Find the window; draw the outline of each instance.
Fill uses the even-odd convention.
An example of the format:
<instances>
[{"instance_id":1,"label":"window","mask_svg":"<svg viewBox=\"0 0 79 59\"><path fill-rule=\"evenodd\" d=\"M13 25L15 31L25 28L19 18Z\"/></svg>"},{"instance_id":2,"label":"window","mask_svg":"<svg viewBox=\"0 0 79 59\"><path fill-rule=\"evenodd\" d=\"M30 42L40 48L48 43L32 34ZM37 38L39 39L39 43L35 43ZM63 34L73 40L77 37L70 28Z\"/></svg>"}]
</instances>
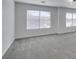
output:
<instances>
[{"instance_id":1,"label":"window","mask_svg":"<svg viewBox=\"0 0 79 59\"><path fill-rule=\"evenodd\" d=\"M73 13L73 26L76 26L76 13Z\"/></svg>"},{"instance_id":2,"label":"window","mask_svg":"<svg viewBox=\"0 0 79 59\"><path fill-rule=\"evenodd\" d=\"M27 29L38 29L39 27L39 11L35 11L27 10Z\"/></svg>"},{"instance_id":3,"label":"window","mask_svg":"<svg viewBox=\"0 0 79 59\"><path fill-rule=\"evenodd\" d=\"M50 28L50 12L46 12L42 11L40 13L40 28Z\"/></svg>"},{"instance_id":4,"label":"window","mask_svg":"<svg viewBox=\"0 0 79 59\"><path fill-rule=\"evenodd\" d=\"M66 27L69 27L76 26L76 13L66 13Z\"/></svg>"},{"instance_id":5,"label":"window","mask_svg":"<svg viewBox=\"0 0 79 59\"><path fill-rule=\"evenodd\" d=\"M72 25L72 13L66 13L66 27L71 27Z\"/></svg>"},{"instance_id":6,"label":"window","mask_svg":"<svg viewBox=\"0 0 79 59\"><path fill-rule=\"evenodd\" d=\"M50 28L50 12L42 11L37 11L31 10L27 10L27 29L35 29L46 28Z\"/></svg>"}]
</instances>

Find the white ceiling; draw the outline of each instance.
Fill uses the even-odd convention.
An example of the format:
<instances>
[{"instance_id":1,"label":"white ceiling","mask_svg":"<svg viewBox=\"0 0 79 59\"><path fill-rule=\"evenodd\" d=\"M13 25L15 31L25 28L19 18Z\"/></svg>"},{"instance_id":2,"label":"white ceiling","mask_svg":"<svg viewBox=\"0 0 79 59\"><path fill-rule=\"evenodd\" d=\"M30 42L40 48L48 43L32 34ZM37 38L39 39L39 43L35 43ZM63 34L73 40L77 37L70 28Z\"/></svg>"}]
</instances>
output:
<instances>
[{"instance_id":1,"label":"white ceiling","mask_svg":"<svg viewBox=\"0 0 79 59\"><path fill-rule=\"evenodd\" d=\"M56 2L72 2L74 0L42 0L40 1L45 1Z\"/></svg>"},{"instance_id":2,"label":"white ceiling","mask_svg":"<svg viewBox=\"0 0 79 59\"><path fill-rule=\"evenodd\" d=\"M74 2L72 1L74 0L16 0L14 1L20 2L29 3L41 5L51 6L62 7L76 8L75 5L76 7L76 3ZM45 1L47 3L41 3L41 1Z\"/></svg>"}]
</instances>

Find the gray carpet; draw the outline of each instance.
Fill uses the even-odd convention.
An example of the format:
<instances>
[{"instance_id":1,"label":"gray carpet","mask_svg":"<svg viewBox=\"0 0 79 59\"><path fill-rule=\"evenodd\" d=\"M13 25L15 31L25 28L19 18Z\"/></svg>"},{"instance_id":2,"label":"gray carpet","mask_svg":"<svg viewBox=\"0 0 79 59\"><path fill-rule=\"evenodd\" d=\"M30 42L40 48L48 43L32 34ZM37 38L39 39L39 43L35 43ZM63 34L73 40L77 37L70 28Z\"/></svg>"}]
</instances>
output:
<instances>
[{"instance_id":1,"label":"gray carpet","mask_svg":"<svg viewBox=\"0 0 79 59\"><path fill-rule=\"evenodd\" d=\"M3 56L3 59L76 59L76 34L74 33L70 33L66 34L56 35L51 35L36 37L24 39L15 40L14 42L8 50L6 54Z\"/></svg>"}]
</instances>

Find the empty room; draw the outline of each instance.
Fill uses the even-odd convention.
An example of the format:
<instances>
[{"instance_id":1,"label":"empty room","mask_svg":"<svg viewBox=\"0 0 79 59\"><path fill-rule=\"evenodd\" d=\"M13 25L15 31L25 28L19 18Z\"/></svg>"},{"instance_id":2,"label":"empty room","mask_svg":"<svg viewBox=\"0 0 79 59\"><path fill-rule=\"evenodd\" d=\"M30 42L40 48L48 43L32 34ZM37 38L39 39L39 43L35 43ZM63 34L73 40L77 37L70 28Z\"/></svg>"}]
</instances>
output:
<instances>
[{"instance_id":1,"label":"empty room","mask_svg":"<svg viewBox=\"0 0 79 59\"><path fill-rule=\"evenodd\" d=\"M2 59L76 59L76 0L2 0Z\"/></svg>"}]
</instances>

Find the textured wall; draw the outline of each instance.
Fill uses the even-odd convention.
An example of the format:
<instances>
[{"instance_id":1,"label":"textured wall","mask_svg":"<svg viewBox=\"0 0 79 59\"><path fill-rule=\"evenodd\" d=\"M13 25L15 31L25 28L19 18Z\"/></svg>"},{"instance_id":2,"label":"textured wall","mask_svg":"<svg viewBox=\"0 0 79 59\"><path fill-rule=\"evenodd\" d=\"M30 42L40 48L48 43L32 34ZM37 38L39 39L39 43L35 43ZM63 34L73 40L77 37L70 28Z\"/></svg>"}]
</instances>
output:
<instances>
[{"instance_id":1,"label":"textured wall","mask_svg":"<svg viewBox=\"0 0 79 59\"><path fill-rule=\"evenodd\" d=\"M41 35L48 34L52 33L50 34L55 33L57 32L57 19L58 21L57 17L58 13L57 15L57 8L53 8L49 7L51 8L47 7L40 6L34 5L30 5L22 3L17 3L15 6L15 26L16 24L15 29L15 34L16 38L22 38L27 37ZM39 9L43 11L50 11L51 13L51 29L43 29L35 30L27 31L26 26L26 10L28 10L29 9L35 10L39 10Z\"/></svg>"},{"instance_id":2,"label":"textured wall","mask_svg":"<svg viewBox=\"0 0 79 59\"><path fill-rule=\"evenodd\" d=\"M36 5L32 5L24 3L16 3L15 6L15 26L16 24L15 29L15 34L16 38L22 38L34 36L42 35L51 34L60 33L64 33L76 31L76 28L74 27L67 28L66 25L66 14L65 16L66 12L76 12L75 9L71 8L65 8L59 7L61 8L53 7L48 7ZM51 28L49 29L45 29L33 30L27 31L26 26L26 22L27 24L26 19L26 10L28 10L29 9L36 10L40 10L45 11L46 10L51 12Z\"/></svg>"},{"instance_id":3,"label":"textured wall","mask_svg":"<svg viewBox=\"0 0 79 59\"><path fill-rule=\"evenodd\" d=\"M65 8L59 8L59 22L58 26L59 30L58 28L58 33L64 33L76 31L76 27L74 26L70 27L66 27L66 14L67 12L72 13L76 13L76 10L75 9Z\"/></svg>"}]
</instances>

